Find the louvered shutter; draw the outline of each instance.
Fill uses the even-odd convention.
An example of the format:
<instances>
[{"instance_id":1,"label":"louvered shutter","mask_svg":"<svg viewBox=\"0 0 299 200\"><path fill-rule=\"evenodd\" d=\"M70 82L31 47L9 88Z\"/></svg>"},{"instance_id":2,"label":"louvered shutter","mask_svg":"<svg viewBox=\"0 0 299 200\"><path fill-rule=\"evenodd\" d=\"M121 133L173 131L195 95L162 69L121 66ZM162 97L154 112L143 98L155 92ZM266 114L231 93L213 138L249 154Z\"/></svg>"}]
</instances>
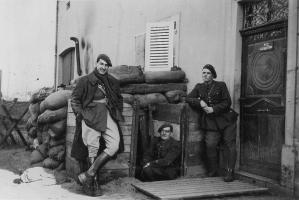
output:
<instances>
[{"instance_id":1,"label":"louvered shutter","mask_svg":"<svg viewBox=\"0 0 299 200\"><path fill-rule=\"evenodd\" d=\"M169 22L147 23L146 35L145 58L145 71L170 71L171 67L173 67L173 48L174 22L173 21Z\"/></svg>"}]
</instances>

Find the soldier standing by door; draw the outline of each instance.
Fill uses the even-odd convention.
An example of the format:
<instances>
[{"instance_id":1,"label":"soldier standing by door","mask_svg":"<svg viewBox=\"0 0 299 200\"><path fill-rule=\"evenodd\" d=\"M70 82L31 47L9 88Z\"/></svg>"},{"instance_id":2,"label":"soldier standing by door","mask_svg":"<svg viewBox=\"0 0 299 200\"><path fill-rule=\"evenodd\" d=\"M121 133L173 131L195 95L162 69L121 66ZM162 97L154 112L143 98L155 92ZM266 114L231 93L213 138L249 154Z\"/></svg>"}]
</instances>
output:
<instances>
[{"instance_id":1,"label":"soldier standing by door","mask_svg":"<svg viewBox=\"0 0 299 200\"><path fill-rule=\"evenodd\" d=\"M187 95L186 102L197 109L201 114L200 122L200 127L204 132L208 166L208 176L211 177L217 176L218 163L217 148L221 139L223 140L225 148L224 152L227 159L226 174L224 178L224 182L230 182L234 180L234 171L236 159L236 123L237 115L234 111L230 109L231 103L231 99L226 85L224 82L214 81L217 76L216 72L213 66L208 64L203 67L202 75L204 83L198 83L192 91Z\"/></svg>"}]
</instances>

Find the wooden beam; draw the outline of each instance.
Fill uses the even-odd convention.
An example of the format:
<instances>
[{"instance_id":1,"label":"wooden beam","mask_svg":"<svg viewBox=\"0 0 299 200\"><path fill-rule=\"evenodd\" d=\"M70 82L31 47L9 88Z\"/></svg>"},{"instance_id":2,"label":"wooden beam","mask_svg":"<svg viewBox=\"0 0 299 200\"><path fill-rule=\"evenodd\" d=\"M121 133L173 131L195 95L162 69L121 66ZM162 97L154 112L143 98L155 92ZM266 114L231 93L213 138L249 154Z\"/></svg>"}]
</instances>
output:
<instances>
[{"instance_id":1,"label":"wooden beam","mask_svg":"<svg viewBox=\"0 0 299 200\"><path fill-rule=\"evenodd\" d=\"M29 146L24 137L22 133L18 127L16 123L15 129L17 132L19 136L24 144L24 145ZM2 107L5 113L11 122L15 122L19 119L16 119L12 118L10 114L8 109L3 105L2 106ZM12 134L10 134L10 137L13 138ZM23 117L22 115L21 120ZM17 124L19 122L18 120Z\"/></svg>"},{"instance_id":2,"label":"wooden beam","mask_svg":"<svg viewBox=\"0 0 299 200\"><path fill-rule=\"evenodd\" d=\"M27 112L28 111L28 107L27 107L22 114L19 119L15 120L13 123L13 124L10 129L9 129L4 137L0 142L0 146L2 146L2 144L6 141L7 137L11 134L13 130L21 120Z\"/></svg>"},{"instance_id":3,"label":"wooden beam","mask_svg":"<svg viewBox=\"0 0 299 200\"><path fill-rule=\"evenodd\" d=\"M169 83L167 84L129 84L122 87L121 88L121 93L136 94L140 94L157 93L164 93L168 91L174 90L178 90L187 91L187 87L186 83Z\"/></svg>"}]
</instances>

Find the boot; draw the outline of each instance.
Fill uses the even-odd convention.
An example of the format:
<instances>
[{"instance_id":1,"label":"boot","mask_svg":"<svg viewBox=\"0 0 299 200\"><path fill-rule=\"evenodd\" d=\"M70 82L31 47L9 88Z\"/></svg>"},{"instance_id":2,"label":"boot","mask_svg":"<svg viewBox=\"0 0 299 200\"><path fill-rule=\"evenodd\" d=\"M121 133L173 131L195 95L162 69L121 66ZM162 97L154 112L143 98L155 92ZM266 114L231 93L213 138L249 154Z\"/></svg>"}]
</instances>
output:
<instances>
[{"instance_id":1,"label":"boot","mask_svg":"<svg viewBox=\"0 0 299 200\"><path fill-rule=\"evenodd\" d=\"M89 158L89 163L91 164L89 168L86 172L79 174L78 177L79 182L83 185L83 189L86 194L90 196L101 196L102 194L102 192L100 187L96 178L97 171L103 166L110 157L109 155L104 152L102 152L94 161L94 158Z\"/></svg>"},{"instance_id":2,"label":"boot","mask_svg":"<svg viewBox=\"0 0 299 200\"><path fill-rule=\"evenodd\" d=\"M234 170L230 168L228 168L226 172L226 176L223 178L224 182L231 182L235 180L234 174Z\"/></svg>"},{"instance_id":3,"label":"boot","mask_svg":"<svg viewBox=\"0 0 299 200\"><path fill-rule=\"evenodd\" d=\"M227 155L226 154L227 160L227 165L226 174L224 178L222 179L226 182L231 182L235 180L234 174L234 170L236 161L236 157L237 153L234 145L229 145L231 146L227 146L227 151L225 151Z\"/></svg>"},{"instance_id":4,"label":"boot","mask_svg":"<svg viewBox=\"0 0 299 200\"><path fill-rule=\"evenodd\" d=\"M78 177L78 178L80 181L83 187L83 189L84 193L88 195L89 196L94 196L95 192L94 185L94 177L89 175L87 172L83 172L85 173L81 173Z\"/></svg>"},{"instance_id":5,"label":"boot","mask_svg":"<svg viewBox=\"0 0 299 200\"><path fill-rule=\"evenodd\" d=\"M96 176L97 171L102 167L103 167L105 163L109 160L110 156L104 152L102 152L95 160L88 170L87 171L88 174L92 176Z\"/></svg>"},{"instance_id":6,"label":"boot","mask_svg":"<svg viewBox=\"0 0 299 200\"><path fill-rule=\"evenodd\" d=\"M88 157L90 158L86 159L86 162L80 165L80 167L81 173L77 176L76 180L78 184L83 185L87 183L87 182L91 183L91 180L90 180L92 176L87 173L86 170L88 170L90 168L94 161L94 157ZM84 168L84 172L83 170Z\"/></svg>"}]
</instances>

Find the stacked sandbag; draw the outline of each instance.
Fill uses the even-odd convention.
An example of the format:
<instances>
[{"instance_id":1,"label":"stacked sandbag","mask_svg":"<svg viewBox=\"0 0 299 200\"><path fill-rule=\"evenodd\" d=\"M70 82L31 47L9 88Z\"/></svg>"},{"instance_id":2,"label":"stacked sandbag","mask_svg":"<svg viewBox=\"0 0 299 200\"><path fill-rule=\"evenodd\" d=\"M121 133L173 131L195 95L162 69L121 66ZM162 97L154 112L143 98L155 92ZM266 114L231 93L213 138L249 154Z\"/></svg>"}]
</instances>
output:
<instances>
[{"instance_id":1,"label":"stacked sandbag","mask_svg":"<svg viewBox=\"0 0 299 200\"><path fill-rule=\"evenodd\" d=\"M31 164L42 161L43 167L51 169L62 169L64 165L65 153L65 140L66 128L67 110L68 100L71 96L72 92L71 90L60 90L49 95L43 100L39 104L39 112L37 116L33 115L36 119L37 128L31 127L28 132L32 137L36 137L40 145L32 152Z\"/></svg>"},{"instance_id":2,"label":"stacked sandbag","mask_svg":"<svg viewBox=\"0 0 299 200\"><path fill-rule=\"evenodd\" d=\"M55 91L55 89L51 87L44 87L32 93L31 97L29 101L30 103L34 104L42 101L48 96Z\"/></svg>"},{"instance_id":3,"label":"stacked sandbag","mask_svg":"<svg viewBox=\"0 0 299 200\"><path fill-rule=\"evenodd\" d=\"M30 98L29 102L30 102L29 108L29 112L30 116L27 121L26 125L26 129L28 133L29 138L31 142L31 146L34 150L35 149L40 145L44 143L47 140L44 132L45 132L44 128L39 126L38 125L37 121L39 116L41 112L40 110L40 106L41 102L54 92L54 88L46 87L44 87L34 92ZM39 153L34 151L33 155L38 155ZM37 162L34 162L39 159L32 159L33 160L33 164ZM43 150L45 149L44 147ZM32 156L35 157L37 156Z\"/></svg>"},{"instance_id":4,"label":"stacked sandbag","mask_svg":"<svg viewBox=\"0 0 299 200\"><path fill-rule=\"evenodd\" d=\"M151 104L162 103L173 103L173 104L181 102L182 97L186 96L187 89L186 84L186 76L184 71L177 69L173 71L152 71L142 72L141 67L121 65L123 66L120 66L109 68L109 73L115 77L120 81L121 85L122 96L125 103L131 104L131 105L135 102L137 102L141 108L146 107Z\"/></svg>"},{"instance_id":5,"label":"stacked sandbag","mask_svg":"<svg viewBox=\"0 0 299 200\"><path fill-rule=\"evenodd\" d=\"M119 66L115 66L109 69L108 73L115 77L118 81L119 79L120 84L123 85L131 83L143 83L145 82L143 72L141 68L141 66L132 66L123 65Z\"/></svg>"}]
</instances>

